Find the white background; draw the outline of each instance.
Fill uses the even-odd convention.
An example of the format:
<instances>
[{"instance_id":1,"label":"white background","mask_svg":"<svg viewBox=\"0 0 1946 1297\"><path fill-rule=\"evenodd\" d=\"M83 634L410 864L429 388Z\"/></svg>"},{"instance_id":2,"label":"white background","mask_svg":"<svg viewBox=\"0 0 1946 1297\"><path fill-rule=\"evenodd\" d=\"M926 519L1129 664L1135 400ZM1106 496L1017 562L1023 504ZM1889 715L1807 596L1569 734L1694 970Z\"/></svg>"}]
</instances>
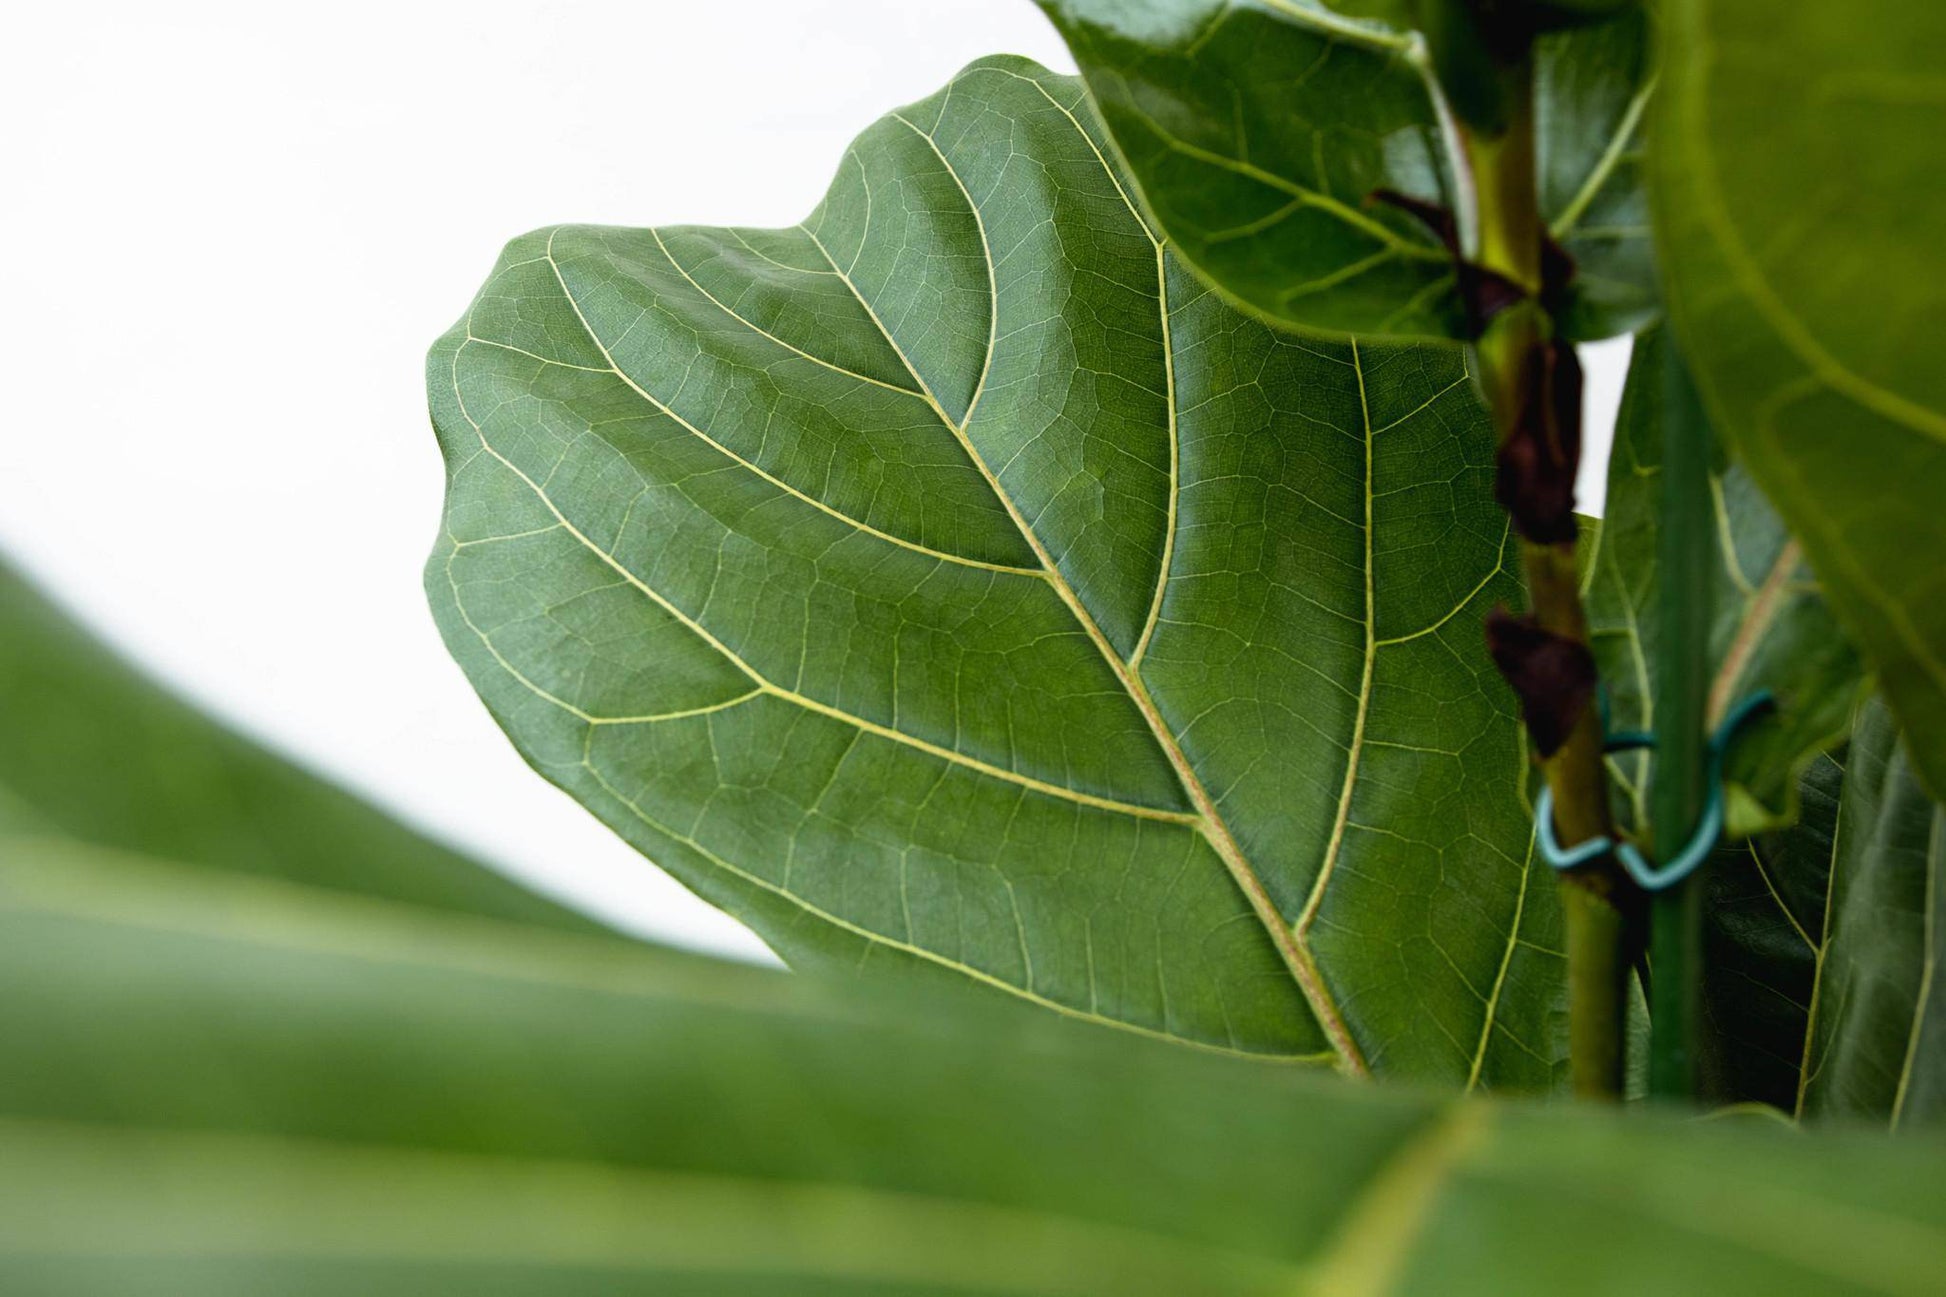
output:
<instances>
[{"instance_id":1,"label":"white background","mask_svg":"<svg viewBox=\"0 0 1946 1297\"><path fill-rule=\"evenodd\" d=\"M814 205L849 138L886 110L931 92L970 59L1005 50L1073 70L1056 37L1028 0L781 0L422 4L108 4L19 6L0 52L0 303L0 546L113 641L210 708L434 832L639 932L723 953L766 957L755 939L650 866L522 764L445 654L419 590L419 568L436 532L443 475L423 411L424 348L461 312L507 237L550 222L792 224ZM1587 506L1595 506L1626 344L1593 358Z\"/></svg>"}]
</instances>

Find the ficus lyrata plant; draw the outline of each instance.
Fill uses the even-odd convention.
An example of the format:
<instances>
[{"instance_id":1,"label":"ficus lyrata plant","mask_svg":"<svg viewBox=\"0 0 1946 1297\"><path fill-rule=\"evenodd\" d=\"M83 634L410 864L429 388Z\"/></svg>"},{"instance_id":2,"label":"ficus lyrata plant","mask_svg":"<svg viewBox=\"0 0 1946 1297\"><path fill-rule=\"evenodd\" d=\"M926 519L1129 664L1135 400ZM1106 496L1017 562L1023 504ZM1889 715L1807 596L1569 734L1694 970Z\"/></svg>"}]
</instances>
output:
<instances>
[{"instance_id":1,"label":"ficus lyrata plant","mask_svg":"<svg viewBox=\"0 0 1946 1297\"><path fill-rule=\"evenodd\" d=\"M1868 276L1923 309L1931 246L1900 214L1929 187L1898 123L1883 131L1769 113L1770 69L1788 51L1847 85L1902 84L1897 15L1830 40L1815 5L1776 23L1729 3L1674 8L1660 66L1637 4L1311 5L1047 0L1082 76L991 58L859 136L815 212L789 230L552 228L515 241L428 367L433 412L451 472L446 527L427 582L449 644L527 758L661 864L754 926L788 960L982 984L1063 1013L1201 1047L1500 1090L1622 1092L1633 1000L1649 989L1658 1092L1690 1096L1737 1068L1701 1027L1707 885L1696 878L1650 895L1608 852L1555 872L1577 845L1627 842L1644 861L1788 827L1804 767L1842 744L1865 693L1882 691L1937 789L1933 606L1941 553L1924 490L1939 447L1912 338L1855 307ZM1612 487L1618 525L1607 544L1573 512L1582 402L1576 342L1653 327L1635 360ZM1737 204L1791 213L1754 253ZM1756 700L1771 707L1722 743L1720 772L1705 739ZM1604 756L1608 738L1653 729L1657 756ZM1870 215L1884 208L1871 255L1841 251ZM1865 444L1898 432L1914 443L1881 460ZM1710 140L1725 129L1737 171L1720 171ZM1721 123L1764 116L1752 140Z\"/></svg>"},{"instance_id":2,"label":"ficus lyrata plant","mask_svg":"<svg viewBox=\"0 0 1946 1297\"><path fill-rule=\"evenodd\" d=\"M1946 1111L1946 999L1935 997L1946 811L1946 373L1930 356L1946 294L1946 184L1936 163L1946 14L1896 0L1342 0L1043 0L1080 76L996 56L864 131L811 215L791 229L552 227L513 241L426 371L449 491L426 587L451 650L525 758L665 869L748 924L806 979L647 950L478 869L203 721L128 673L13 577L0 583L9 738L0 744L1 1273L26 1291L1053 1293L1928 1292L1946 1270L1946 1199L1932 1124ZM1635 338L1600 522L1576 515L1583 341ZM1648 1089L1668 1112L1617 1114L1467 1095L1620 1097Z\"/></svg>"}]
</instances>

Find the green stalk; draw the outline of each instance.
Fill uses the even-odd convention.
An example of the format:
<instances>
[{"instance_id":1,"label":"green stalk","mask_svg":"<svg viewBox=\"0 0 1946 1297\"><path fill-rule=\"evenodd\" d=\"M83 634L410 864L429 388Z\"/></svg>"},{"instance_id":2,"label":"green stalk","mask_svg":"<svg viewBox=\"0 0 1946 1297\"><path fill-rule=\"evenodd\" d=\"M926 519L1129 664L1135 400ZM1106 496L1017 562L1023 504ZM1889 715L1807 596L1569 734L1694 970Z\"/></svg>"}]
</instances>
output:
<instances>
[{"instance_id":1,"label":"green stalk","mask_svg":"<svg viewBox=\"0 0 1946 1297\"><path fill-rule=\"evenodd\" d=\"M1652 837L1659 858L1670 859L1688 838L1702 813L1707 793L1706 746L1710 589L1704 556L1711 553L1710 430L1674 338L1665 335L1662 341L1664 376L1658 542L1660 635L1656 661L1656 758L1650 808ZM1661 1099L1687 1099L1695 1095L1698 1003L1701 979L1702 869L1652 899L1650 947L1651 989L1650 1094Z\"/></svg>"},{"instance_id":2,"label":"green stalk","mask_svg":"<svg viewBox=\"0 0 1946 1297\"><path fill-rule=\"evenodd\" d=\"M1459 130L1475 192L1478 240L1474 261L1526 290L1528 298L1494 315L1475 345L1481 384L1502 441L1511 436L1531 395L1537 367L1544 367L1555 324L1541 304L1543 248L1547 230L1539 209L1531 48L1525 46L1472 64L1475 69L1490 63L1495 80L1489 115L1460 119ZM1629 959L1621 904L1630 886L1611 861L1601 861L1561 875L1568 966L1570 1066L1573 1091L1581 1097L1615 1100L1622 1095ZM1553 794L1556 835L1565 846L1614 833L1600 719L1591 699L1575 720L1561 746L1542 761L1543 774ZM1521 554L1530 611L1542 629L1585 647L1590 642L1573 542L1542 543L1522 538Z\"/></svg>"}]
</instances>

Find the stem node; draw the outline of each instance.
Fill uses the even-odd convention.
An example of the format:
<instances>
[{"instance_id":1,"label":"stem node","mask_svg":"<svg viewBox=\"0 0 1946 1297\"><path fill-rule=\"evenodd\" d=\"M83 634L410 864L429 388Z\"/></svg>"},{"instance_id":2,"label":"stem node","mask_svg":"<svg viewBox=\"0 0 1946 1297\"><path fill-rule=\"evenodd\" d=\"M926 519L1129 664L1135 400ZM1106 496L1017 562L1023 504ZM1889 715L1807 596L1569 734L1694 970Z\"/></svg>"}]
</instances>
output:
<instances>
[{"instance_id":1,"label":"stem node","mask_svg":"<svg viewBox=\"0 0 1946 1297\"><path fill-rule=\"evenodd\" d=\"M1539 210L1531 42L1524 40L1485 47L1494 81L1490 113L1456 111L1476 201L1478 247L1473 256L1481 281L1516 286L1522 298L1491 313L1476 309L1479 331L1475 349L1482 389L1499 434L1497 494L1518 531L1529 606L1523 618L1498 613L1487 625L1495 660L1517 693L1553 801L1556 836L1566 845L1614 835L1587 620L1581 597L1575 546L1574 484L1580 451L1581 373L1572 345L1561 335L1550 307L1559 301L1563 273ZM1620 1099L1623 1082L1628 971L1639 895L1611 858L1563 873L1561 883L1567 945L1571 1069L1574 1091L1583 1097Z\"/></svg>"}]
</instances>

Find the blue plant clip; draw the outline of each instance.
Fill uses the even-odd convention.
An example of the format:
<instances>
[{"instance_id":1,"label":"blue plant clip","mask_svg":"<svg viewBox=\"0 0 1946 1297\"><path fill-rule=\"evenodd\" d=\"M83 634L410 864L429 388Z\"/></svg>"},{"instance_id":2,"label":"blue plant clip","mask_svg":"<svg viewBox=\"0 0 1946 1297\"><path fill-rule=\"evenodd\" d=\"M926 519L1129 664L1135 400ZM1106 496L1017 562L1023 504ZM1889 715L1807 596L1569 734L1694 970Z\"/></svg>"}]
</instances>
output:
<instances>
[{"instance_id":1,"label":"blue plant clip","mask_svg":"<svg viewBox=\"0 0 1946 1297\"><path fill-rule=\"evenodd\" d=\"M1557 871L1583 866L1612 852L1630 877L1645 890L1653 892L1667 889L1693 873L1716 847L1724 831L1726 814L1722 771L1728 748L1746 723L1774 708L1774 696L1766 689L1742 701L1729 714L1708 743L1707 773L1709 790L1705 807L1694 832L1674 857L1660 867L1650 862L1633 843L1600 836L1563 849L1556 837L1553 824L1551 788L1543 787L1535 805L1537 841L1544 860ZM1652 734L1638 731L1607 733L1609 710L1605 691L1599 699L1607 752L1652 748L1656 742Z\"/></svg>"}]
</instances>

